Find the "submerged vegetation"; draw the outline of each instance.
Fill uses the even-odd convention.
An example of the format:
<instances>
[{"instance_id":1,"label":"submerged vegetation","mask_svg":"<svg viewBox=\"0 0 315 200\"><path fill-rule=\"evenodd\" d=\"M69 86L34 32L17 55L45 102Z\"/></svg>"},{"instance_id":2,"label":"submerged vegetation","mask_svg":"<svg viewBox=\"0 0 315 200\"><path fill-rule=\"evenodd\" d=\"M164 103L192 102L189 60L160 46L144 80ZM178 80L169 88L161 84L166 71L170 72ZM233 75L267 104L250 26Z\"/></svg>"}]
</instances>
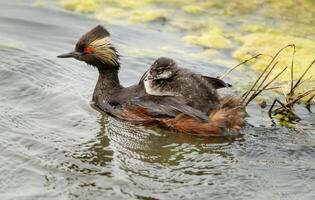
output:
<instances>
[{"instance_id":1,"label":"submerged vegetation","mask_svg":"<svg viewBox=\"0 0 315 200\"><path fill-rule=\"evenodd\" d=\"M200 53L189 54L192 58L205 60L217 64L232 65L230 64L247 60L237 67L241 70L250 70L257 74L258 78L243 96L243 101L246 105L254 99L260 99L259 95L266 90L283 94L282 99L276 99L268 103L272 105L269 111L270 118L274 116L282 121L297 121L299 117L294 112L294 105L303 99L309 111L311 102L315 100L314 93L315 77L308 74L315 74L315 69L313 61L315 57L315 0L284 0L272 1L268 0L250 1L234 0L236 1L220 0L203 1L197 0L144 0L140 1L134 0L61 0L61 3L66 9L92 15L101 20L118 23L136 23L143 24L156 29L175 32L181 36L183 41L187 45L195 45L200 46ZM166 47L165 51L183 51L180 49L176 50L172 47ZM276 109L276 105L281 106Z\"/></svg>"}]
</instances>

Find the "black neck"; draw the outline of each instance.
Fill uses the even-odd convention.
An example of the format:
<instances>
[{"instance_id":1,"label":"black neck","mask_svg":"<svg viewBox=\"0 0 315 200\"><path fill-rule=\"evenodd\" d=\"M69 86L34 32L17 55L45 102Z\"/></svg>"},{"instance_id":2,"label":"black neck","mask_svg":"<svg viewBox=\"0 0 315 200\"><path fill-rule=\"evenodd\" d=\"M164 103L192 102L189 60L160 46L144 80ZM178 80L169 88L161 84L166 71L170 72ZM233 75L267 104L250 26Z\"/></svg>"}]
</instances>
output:
<instances>
[{"instance_id":1,"label":"black neck","mask_svg":"<svg viewBox=\"0 0 315 200\"><path fill-rule=\"evenodd\" d=\"M111 67L110 68L104 67L101 68L99 67L98 66L99 76L94 92L93 97L93 101L97 102L95 103L105 100L109 100L116 91L122 88L122 86L120 84L118 76L118 71L119 67L118 67L115 69Z\"/></svg>"},{"instance_id":2,"label":"black neck","mask_svg":"<svg viewBox=\"0 0 315 200\"><path fill-rule=\"evenodd\" d=\"M111 87L112 87L120 85L120 84L118 76L118 69L114 69L113 68L109 69L98 69L99 73L99 80L104 80L102 81L106 83Z\"/></svg>"}]
</instances>

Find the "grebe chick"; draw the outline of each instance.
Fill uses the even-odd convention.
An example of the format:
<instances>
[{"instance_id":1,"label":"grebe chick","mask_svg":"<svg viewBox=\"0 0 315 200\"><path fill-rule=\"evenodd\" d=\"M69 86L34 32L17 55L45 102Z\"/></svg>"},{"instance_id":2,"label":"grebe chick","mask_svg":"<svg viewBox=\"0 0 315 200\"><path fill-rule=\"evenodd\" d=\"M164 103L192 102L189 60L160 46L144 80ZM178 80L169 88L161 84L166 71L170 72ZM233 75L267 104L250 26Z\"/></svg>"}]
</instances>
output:
<instances>
[{"instance_id":1,"label":"grebe chick","mask_svg":"<svg viewBox=\"0 0 315 200\"><path fill-rule=\"evenodd\" d=\"M146 125L156 125L173 130L189 134L193 134L207 136L224 136L230 131L237 133L244 125L244 116L241 109L241 105L237 99L231 98L218 99L216 95L215 88L212 87L211 94L215 94L212 98L213 102L219 102L219 107L217 106L212 112L208 113L201 109L194 108L203 108L200 105L208 106L209 102L208 99L202 100L198 99L202 93L193 92L196 96L191 96L187 98L183 95L180 96L174 95L167 96L163 95L150 95L145 89L143 79L141 79L139 83L129 87L123 87L120 83L118 75L120 65L118 53L111 43L109 33L103 26L97 26L82 36L78 41L73 52L64 54L57 56L60 58L73 58L84 62L97 68L99 73L99 77L94 90L93 99L95 106L107 113L120 119L135 122L139 122ZM209 86L204 82L192 75L193 78L183 79L181 83L194 85L196 86L190 88L198 91L202 87L202 92L208 91ZM194 101L198 102L195 107L189 105L188 101ZM189 83L192 81L197 83Z\"/></svg>"},{"instance_id":2,"label":"grebe chick","mask_svg":"<svg viewBox=\"0 0 315 200\"><path fill-rule=\"evenodd\" d=\"M180 96L185 98L188 104L196 109L201 110L207 113L214 109L219 102L219 97L216 91L216 89L227 87L231 87L232 86L217 78L209 77L200 75L193 72L187 69L181 68L176 64L174 60L165 57L161 57L156 60L144 76L143 80L146 92L151 95L166 96Z\"/></svg>"}]
</instances>

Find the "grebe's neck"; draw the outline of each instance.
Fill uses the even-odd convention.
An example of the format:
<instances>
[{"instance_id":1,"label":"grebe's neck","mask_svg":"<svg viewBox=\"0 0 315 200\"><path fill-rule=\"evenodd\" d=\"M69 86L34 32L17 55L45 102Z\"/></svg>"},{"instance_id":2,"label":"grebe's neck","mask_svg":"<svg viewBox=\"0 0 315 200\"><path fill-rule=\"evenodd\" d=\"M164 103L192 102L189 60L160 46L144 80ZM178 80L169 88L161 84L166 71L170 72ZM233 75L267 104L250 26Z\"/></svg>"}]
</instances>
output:
<instances>
[{"instance_id":1,"label":"grebe's neck","mask_svg":"<svg viewBox=\"0 0 315 200\"><path fill-rule=\"evenodd\" d=\"M119 67L115 68L108 68L102 67L104 68L98 68L99 73L99 77L96 85L95 88L93 96L93 101L97 103L102 101L104 100L106 101L110 99L114 93L123 88L120 84L118 76Z\"/></svg>"},{"instance_id":2,"label":"grebe's neck","mask_svg":"<svg viewBox=\"0 0 315 200\"><path fill-rule=\"evenodd\" d=\"M101 81L103 86L106 87L110 88L114 88L118 86L120 86L120 84L118 76L118 69L98 69L99 73L99 82Z\"/></svg>"}]
</instances>

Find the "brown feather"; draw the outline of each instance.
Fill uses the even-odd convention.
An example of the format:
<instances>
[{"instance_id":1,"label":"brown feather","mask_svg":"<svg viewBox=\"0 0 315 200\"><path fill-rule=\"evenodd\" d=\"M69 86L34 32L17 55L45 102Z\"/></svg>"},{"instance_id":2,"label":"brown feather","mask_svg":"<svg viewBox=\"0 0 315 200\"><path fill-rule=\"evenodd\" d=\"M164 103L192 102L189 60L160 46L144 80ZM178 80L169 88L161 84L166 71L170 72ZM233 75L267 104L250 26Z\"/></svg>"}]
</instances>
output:
<instances>
[{"instance_id":1,"label":"brown feather","mask_svg":"<svg viewBox=\"0 0 315 200\"><path fill-rule=\"evenodd\" d=\"M225 96L225 97L220 98L220 102L221 110L222 108L225 112L226 116L226 126L229 131L234 132L239 132L240 129L245 126L245 115L244 108L239 99L234 97L229 96Z\"/></svg>"},{"instance_id":2,"label":"brown feather","mask_svg":"<svg viewBox=\"0 0 315 200\"><path fill-rule=\"evenodd\" d=\"M226 132L238 133L245 124L245 114L242 109L243 108L239 100L233 97L224 97L220 99L220 108L214 111L210 114L207 122L205 122L183 113L178 114L176 117L164 116L166 117L156 117L145 108L140 106L133 106L125 107L121 112L119 117L125 120L137 122L140 122L147 125L157 124L170 129L189 134L193 134L203 136L225 136L228 134Z\"/></svg>"},{"instance_id":3,"label":"brown feather","mask_svg":"<svg viewBox=\"0 0 315 200\"><path fill-rule=\"evenodd\" d=\"M224 117L221 112L216 112L210 117L209 122L201 122L189 116L180 114L176 118L172 119L164 120L163 119L164 125L173 129L184 133L193 134L205 136L224 136L224 121L225 121Z\"/></svg>"}]
</instances>

